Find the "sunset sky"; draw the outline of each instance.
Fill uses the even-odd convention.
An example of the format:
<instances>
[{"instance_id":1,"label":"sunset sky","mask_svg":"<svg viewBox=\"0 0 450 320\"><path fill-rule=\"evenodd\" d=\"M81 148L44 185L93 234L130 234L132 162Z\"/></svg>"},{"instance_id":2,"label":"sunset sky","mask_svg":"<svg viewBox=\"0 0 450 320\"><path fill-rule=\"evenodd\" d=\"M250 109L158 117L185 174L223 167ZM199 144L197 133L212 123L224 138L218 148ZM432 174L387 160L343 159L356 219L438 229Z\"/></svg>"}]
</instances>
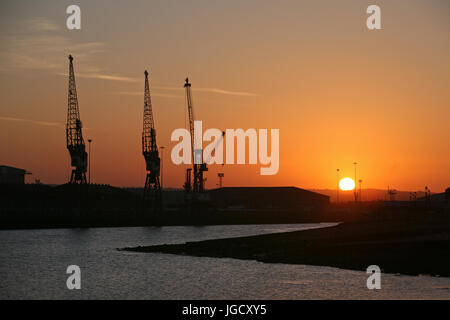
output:
<instances>
[{"instance_id":1,"label":"sunset sky","mask_svg":"<svg viewBox=\"0 0 450 320\"><path fill-rule=\"evenodd\" d=\"M67 109L68 54L73 54L84 139L92 138L92 178L93 182L124 186L143 186L145 179L145 163L141 152L144 70L148 69L158 145L164 146L164 187L182 188L186 166L175 166L170 162L171 132L177 128L187 127L187 113L183 86L186 75L191 79L196 120L202 120L204 129L275 128L280 129L280 169L276 176L260 176L260 165L239 165L212 166L207 174L207 188L214 188L218 182L217 172L225 172L224 186L297 186L303 188L336 188L336 168L340 168L342 176L353 176L353 162L358 162L358 178L363 179L363 188L395 188L401 190L422 190L427 184L433 192L440 192L450 185L450 4L447 0L398 1L324 0L317 1L212 0L174 1L16 1L1 0L0 8L0 164L23 168L33 173L27 180L55 184L66 183L70 173L69 155L65 145L65 125ZM366 7L377 3L381 8L382 30L369 31L366 27ZM81 30L67 30L66 25L66 6L77 3L81 9Z\"/></svg>"}]
</instances>

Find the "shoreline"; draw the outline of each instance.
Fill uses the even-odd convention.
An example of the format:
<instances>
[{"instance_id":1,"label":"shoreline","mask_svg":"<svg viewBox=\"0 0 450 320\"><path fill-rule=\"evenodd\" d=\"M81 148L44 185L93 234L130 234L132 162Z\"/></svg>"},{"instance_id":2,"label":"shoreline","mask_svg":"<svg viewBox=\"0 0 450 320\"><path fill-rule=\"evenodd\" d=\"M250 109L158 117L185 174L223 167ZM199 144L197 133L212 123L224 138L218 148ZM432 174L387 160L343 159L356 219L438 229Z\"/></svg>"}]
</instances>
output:
<instances>
[{"instance_id":1,"label":"shoreline","mask_svg":"<svg viewBox=\"0 0 450 320\"><path fill-rule=\"evenodd\" d=\"M380 221L344 222L339 225L315 229L244 237L209 240L180 244L145 246L117 249L119 250L146 253L162 253L188 255L202 257L229 258L252 260L267 263L278 263L326 266L352 270L365 271L368 266L374 264L380 266L383 273L388 273L408 275L426 275L450 277L450 223L450 219L439 219L428 218L414 221Z\"/></svg>"}]
</instances>

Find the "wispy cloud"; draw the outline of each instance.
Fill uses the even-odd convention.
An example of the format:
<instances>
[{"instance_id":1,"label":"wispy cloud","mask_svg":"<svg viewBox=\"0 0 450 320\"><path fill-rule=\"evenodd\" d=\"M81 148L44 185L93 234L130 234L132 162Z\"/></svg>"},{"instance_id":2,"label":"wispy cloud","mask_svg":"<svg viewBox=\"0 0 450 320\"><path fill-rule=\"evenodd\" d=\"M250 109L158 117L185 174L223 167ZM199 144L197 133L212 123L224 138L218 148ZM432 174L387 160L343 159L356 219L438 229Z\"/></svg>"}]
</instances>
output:
<instances>
[{"instance_id":1,"label":"wispy cloud","mask_svg":"<svg viewBox=\"0 0 450 320\"><path fill-rule=\"evenodd\" d=\"M95 41L91 42L73 42L62 27L43 17L21 22L19 28L11 28L14 30L22 30L0 35L0 43L2 43L2 49L0 52L0 71L14 70L18 69L35 70L47 70L53 74L62 75L67 77L67 60L63 58L69 53L75 56L77 61L82 61L77 67L76 77L81 78L87 78L112 81L129 82L141 82L142 78L136 78L118 74L112 74L103 70L92 62L92 57L96 54L106 51L106 45L102 42ZM259 95L257 94L248 92L234 91L217 88L207 88L195 87L194 91L216 94L247 97L254 97ZM179 91L184 90L182 86L169 86L159 85L151 87L157 91L163 90ZM155 93L152 95L163 97L176 97L173 95L159 93Z\"/></svg>"},{"instance_id":2,"label":"wispy cloud","mask_svg":"<svg viewBox=\"0 0 450 320\"><path fill-rule=\"evenodd\" d=\"M113 94L123 95L140 96L144 97L144 93L142 90L141 92L135 91L120 91L116 92L113 92ZM152 98L153 96L158 97L174 98L178 98L182 96L180 95L173 95L169 94L157 93L152 92L151 94Z\"/></svg>"},{"instance_id":3,"label":"wispy cloud","mask_svg":"<svg viewBox=\"0 0 450 320\"><path fill-rule=\"evenodd\" d=\"M70 39L61 27L44 18L38 18L26 21L22 21L21 26L26 26L22 29L18 28L14 29L23 31L15 31L1 35L0 40L2 44L2 49L0 52L0 70L4 71L20 69L35 70L47 70L54 74L67 75L67 61L65 58L69 53L75 56L78 61L84 61L77 68L77 76L82 77L106 80L133 82L138 81L136 79L120 75L112 75L105 72L95 65L93 65L91 57L96 54L104 51L106 46L103 42L94 41L88 42L75 42Z\"/></svg>"},{"instance_id":4,"label":"wispy cloud","mask_svg":"<svg viewBox=\"0 0 450 320\"><path fill-rule=\"evenodd\" d=\"M195 88L194 90L197 92L204 92L220 94L238 96L254 97L259 95L252 93L244 92L240 92L225 90L214 88ZM184 88L177 87L173 86L158 86L152 86L151 89L157 91L161 90L162 91L167 90L180 92L184 91ZM119 92L114 92L115 94L130 95L134 95L139 96L143 95L143 91L123 91ZM153 91L151 94L152 96L167 97L173 98L182 96L181 95L177 95L165 94ZM141 80L130 78L130 81L139 81Z\"/></svg>"},{"instance_id":5,"label":"wispy cloud","mask_svg":"<svg viewBox=\"0 0 450 320\"><path fill-rule=\"evenodd\" d=\"M5 121L24 122L30 123L38 125L52 127L63 128L65 127L63 123L57 122L41 121L37 120L25 119L23 118L9 117L0 116L0 120Z\"/></svg>"},{"instance_id":6,"label":"wispy cloud","mask_svg":"<svg viewBox=\"0 0 450 320\"><path fill-rule=\"evenodd\" d=\"M252 97L259 96L258 94L246 92L233 91L216 88L208 88L197 87L193 88L194 91L203 92L214 93L226 95L243 96ZM178 91L183 90L185 89L181 87L169 86L153 86L154 89L167 90L174 90Z\"/></svg>"},{"instance_id":7,"label":"wispy cloud","mask_svg":"<svg viewBox=\"0 0 450 320\"><path fill-rule=\"evenodd\" d=\"M140 81L139 79L135 78L116 75L107 74L95 73L81 73L77 72L76 74L76 78L87 78L105 80L119 81L130 82L136 82ZM58 75L60 75L68 77L68 73L58 73Z\"/></svg>"},{"instance_id":8,"label":"wispy cloud","mask_svg":"<svg viewBox=\"0 0 450 320\"><path fill-rule=\"evenodd\" d=\"M114 75L102 74L80 74L79 77L91 78L105 80L121 81L130 82L135 82L139 81L138 79L127 77Z\"/></svg>"},{"instance_id":9,"label":"wispy cloud","mask_svg":"<svg viewBox=\"0 0 450 320\"><path fill-rule=\"evenodd\" d=\"M63 58L70 52L81 60L86 60L87 57L104 50L104 44L101 42L76 42L72 41L62 32L58 26L49 21L44 18L40 18L29 21L23 21L20 26L25 26L25 30L18 28L13 30L22 30L2 34L0 40L2 44L2 49L0 53L0 66L2 70L17 69L19 68L26 69L52 70L56 72L61 72L66 69L66 62ZM87 63L84 68L88 70L95 68Z\"/></svg>"},{"instance_id":10,"label":"wispy cloud","mask_svg":"<svg viewBox=\"0 0 450 320\"><path fill-rule=\"evenodd\" d=\"M214 88L197 88L194 90L200 91L214 93L222 94L226 95L243 96L252 97L257 96L259 95L254 93L244 92L232 91Z\"/></svg>"},{"instance_id":11,"label":"wispy cloud","mask_svg":"<svg viewBox=\"0 0 450 320\"><path fill-rule=\"evenodd\" d=\"M29 23L27 24L29 31L33 32L46 31L56 31L61 29L59 25L53 23L43 17L38 17L29 21Z\"/></svg>"},{"instance_id":12,"label":"wispy cloud","mask_svg":"<svg viewBox=\"0 0 450 320\"><path fill-rule=\"evenodd\" d=\"M48 127L65 128L65 124L61 122L42 121L38 120L28 119L23 118L13 117L0 116L0 121L22 122L26 123L30 123L36 125L44 126ZM87 127L83 127L83 130L94 130L93 128ZM94 129L97 131L99 130Z\"/></svg>"}]
</instances>

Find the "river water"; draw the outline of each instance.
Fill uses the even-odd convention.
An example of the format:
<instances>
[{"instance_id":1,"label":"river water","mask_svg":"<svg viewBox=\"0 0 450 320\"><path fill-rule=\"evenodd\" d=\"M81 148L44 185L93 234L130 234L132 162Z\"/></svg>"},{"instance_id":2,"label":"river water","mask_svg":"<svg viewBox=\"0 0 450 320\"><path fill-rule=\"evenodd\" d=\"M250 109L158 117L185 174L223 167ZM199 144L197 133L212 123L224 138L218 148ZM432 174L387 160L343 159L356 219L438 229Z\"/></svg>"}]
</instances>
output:
<instances>
[{"instance_id":1,"label":"river water","mask_svg":"<svg viewBox=\"0 0 450 320\"><path fill-rule=\"evenodd\" d=\"M440 278L425 276L416 277L382 274L381 290L368 290L366 286L367 274L362 271L353 271L327 267L281 264L269 264L246 260L182 256L156 253L140 253L117 251L116 248L223 238L299 230L328 226L334 224L297 224L293 225L247 225L190 227L158 227L16 230L0 231L0 299L350 299L450 299L450 278ZM67 277L66 270L68 265L78 265L81 270L81 290L68 290L66 284Z\"/></svg>"}]
</instances>

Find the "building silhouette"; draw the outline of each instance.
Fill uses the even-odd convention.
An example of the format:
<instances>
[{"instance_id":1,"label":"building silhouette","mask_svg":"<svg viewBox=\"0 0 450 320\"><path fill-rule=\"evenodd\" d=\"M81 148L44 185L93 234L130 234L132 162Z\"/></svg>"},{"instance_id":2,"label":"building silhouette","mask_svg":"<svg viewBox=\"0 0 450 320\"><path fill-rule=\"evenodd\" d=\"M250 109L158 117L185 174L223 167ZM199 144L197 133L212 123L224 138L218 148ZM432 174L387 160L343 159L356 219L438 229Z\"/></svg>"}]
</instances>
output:
<instances>
[{"instance_id":1,"label":"building silhouette","mask_svg":"<svg viewBox=\"0 0 450 320\"><path fill-rule=\"evenodd\" d=\"M0 184L25 184L25 174L31 174L24 169L17 168L9 166L1 165L0 168Z\"/></svg>"}]
</instances>

